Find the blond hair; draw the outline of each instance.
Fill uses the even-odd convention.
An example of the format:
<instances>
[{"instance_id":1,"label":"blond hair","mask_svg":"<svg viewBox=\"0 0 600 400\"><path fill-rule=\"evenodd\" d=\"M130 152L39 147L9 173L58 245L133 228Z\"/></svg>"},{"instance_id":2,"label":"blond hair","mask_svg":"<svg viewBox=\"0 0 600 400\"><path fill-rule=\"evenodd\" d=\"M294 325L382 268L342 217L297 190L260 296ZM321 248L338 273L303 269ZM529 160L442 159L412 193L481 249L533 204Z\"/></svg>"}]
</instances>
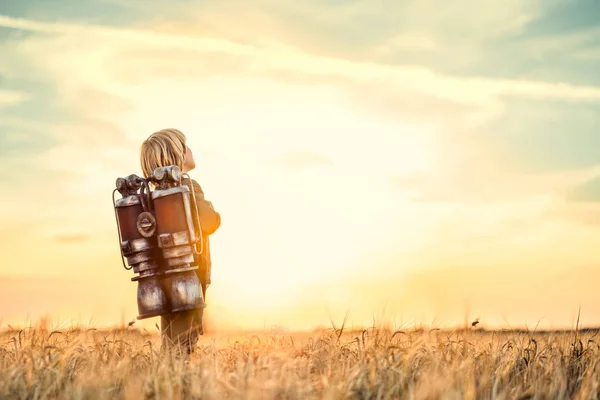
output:
<instances>
[{"instance_id":1,"label":"blond hair","mask_svg":"<svg viewBox=\"0 0 600 400\"><path fill-rule=\"evenodd\" d=\"M186 137L182 132L176 129L164 129L150 135L141 145L140 154L140 161L143 174L145 178L148 178L156 168L172 165L176 165L182 170L186 151Z\"/></svg>"}]
</instances>

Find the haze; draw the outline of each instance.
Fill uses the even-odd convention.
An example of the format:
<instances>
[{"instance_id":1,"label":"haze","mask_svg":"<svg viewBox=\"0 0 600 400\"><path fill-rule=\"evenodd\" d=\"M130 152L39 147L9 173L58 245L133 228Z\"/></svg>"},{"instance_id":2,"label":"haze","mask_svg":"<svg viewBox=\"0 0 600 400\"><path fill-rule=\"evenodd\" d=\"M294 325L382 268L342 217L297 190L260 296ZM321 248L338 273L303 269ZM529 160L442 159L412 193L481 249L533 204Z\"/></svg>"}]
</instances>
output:
<instances>
[{"instance_id":1,"label":"haze","mask_svg":"<svg viewBox=\"0 0 600 400\"><path fill-rule=\"evenodd\" d=\"M349 323L364 326L384 317L398 325L419 324L450 326L478 317L484 326L570 327L580 307L582 324L600 325L599 257L600 199L600 8L595 0L575 1L335 1L320 2L238 1L79 1L24 0L0 3L0 253L0 313L2 325L26 323L48 314L57 323L73 320L107 325L136 318L135 285L121 265L111 195L116 177L140 172L138 147L150 133L170 126L185 132L198 167L192 173L222 216L222 227L212 238L213 275L208 297L211 321L220 327L305 329L343 319L347 311Z\"/></svg>"}]
</instances>

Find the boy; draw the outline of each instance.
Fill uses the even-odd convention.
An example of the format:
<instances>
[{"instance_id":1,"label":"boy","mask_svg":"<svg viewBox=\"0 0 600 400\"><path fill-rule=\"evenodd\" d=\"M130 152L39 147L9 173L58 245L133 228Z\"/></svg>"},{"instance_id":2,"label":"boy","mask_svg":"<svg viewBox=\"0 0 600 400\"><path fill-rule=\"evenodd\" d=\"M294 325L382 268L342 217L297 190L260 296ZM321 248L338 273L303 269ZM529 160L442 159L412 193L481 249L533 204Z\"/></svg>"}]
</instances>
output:
<instances>
[{"instance_id":1,"label":"boy","mask_svg":"<svg viewBox=\"0 0 600 400\"><path fill-rule=\"evenodd\" d=\"M141 167L145 178L149 177L156 168L172 165L177 165L184 174L196 168L192 152L186 144L186 136L177 129L164 129L151 135L141 144L140 155ZM198 336L203 334L202 319L204 309L198 309L161 316L161 342L163 346L177 344L186 348L188 354L191 350L198 340ZM183 182L194 192L202 230L203 250L199 260L197 273L202 286L203 295L205 296L207 287L210 283L211 267L209 236L215 232L220 226L221 220L220 214L214 210L213 205L204 198L204 194L199 184L194 180L184 179Z\"/></svg>"}]
</instances>

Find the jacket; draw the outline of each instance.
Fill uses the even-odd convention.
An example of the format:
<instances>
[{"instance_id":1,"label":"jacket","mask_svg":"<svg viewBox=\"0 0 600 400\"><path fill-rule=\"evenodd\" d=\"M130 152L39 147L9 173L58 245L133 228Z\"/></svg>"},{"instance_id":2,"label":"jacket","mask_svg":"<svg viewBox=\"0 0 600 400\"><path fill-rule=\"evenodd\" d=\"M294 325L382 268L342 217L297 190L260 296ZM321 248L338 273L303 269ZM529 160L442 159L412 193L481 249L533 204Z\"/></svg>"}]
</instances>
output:
<instances>
[{"instance_id":1,"label":"jacket","mask_svg":"<svg viewBox=\"0 0 600 400\"><path fill-rule=\"evenodd\" d=\"M205 199L204 193L200 185L195 180L191 179L191 186L189 179L184 179L182 183L194 191L195 198L201 227L203 244L203 250L198 261L198 276L202 284L204 292L207 285L211 283L211 272L212 264L210 252L210 243L209 236L216 232L221 223L221 216L214 208L211 202Z\"/></svg>"}]
</instances>

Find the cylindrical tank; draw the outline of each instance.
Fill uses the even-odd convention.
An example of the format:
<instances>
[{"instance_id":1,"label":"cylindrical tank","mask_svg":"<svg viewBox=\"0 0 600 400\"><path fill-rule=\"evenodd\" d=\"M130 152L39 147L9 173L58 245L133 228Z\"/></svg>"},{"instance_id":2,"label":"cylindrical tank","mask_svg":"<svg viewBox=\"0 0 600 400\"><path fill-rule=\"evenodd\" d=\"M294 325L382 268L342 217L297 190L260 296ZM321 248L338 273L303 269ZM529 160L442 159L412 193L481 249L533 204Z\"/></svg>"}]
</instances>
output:
<instances>
[{"instance_id":1,"label":"cylindrical tank","mask_svg":"<svg viewBox=\"0 0 600 400\"><path fill-rule=\"evenodd\" d=\"M149 318L169 313L170 306L162 284L162 276L157 256L157 250L155 233L156 229L156 222L154 216L147 208L147 200L139 192L144 184L144 180L136 175L131 175L126 178L118 178L116 182L117 191L123 196L114 203L120 242L121 254L127 259L127 263L137 275L131 279L138 282L137 300L139 319Z\"/></svg>"},{"instance_id":2,"label":"cylindrical tank","mask_svg":"<svg viewBox=\"0 0 600 400\"><path fill-rule=\"evenodd\" d=\"M176 165L154 169L151 180L158 187L151 194L156 224L157 245L161 252L164 277L164 286L170 301L171 312L175 312L206 307L205 306L201 285L196 272L198 267L194 265L195 261L195 246L197 241L192 214L192 208L197 206L191 204L189 187L181 184L181 171Z\"/></svg>"}]
</instances>

